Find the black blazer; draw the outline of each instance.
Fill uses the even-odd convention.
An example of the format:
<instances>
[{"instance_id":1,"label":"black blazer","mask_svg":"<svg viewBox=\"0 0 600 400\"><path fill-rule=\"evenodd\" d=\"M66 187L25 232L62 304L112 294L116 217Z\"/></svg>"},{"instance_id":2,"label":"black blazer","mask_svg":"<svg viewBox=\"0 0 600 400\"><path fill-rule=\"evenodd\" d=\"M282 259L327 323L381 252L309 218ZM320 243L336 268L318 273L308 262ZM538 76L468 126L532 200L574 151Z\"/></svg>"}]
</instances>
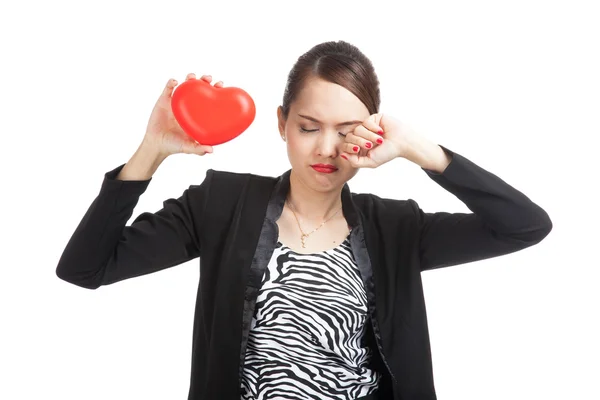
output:
<instances>
[{"instance_id":1,"label":"black blazer","mask_svg":"<svg viewBox=\"0 0 600 400\"><path fill-rule=\"evenodd\" d=\"M99 192L70 239L55 270L58 277L73 284L90 289L165 269L199 257L200 273L194 322L189 400L238 400L247 340L256 299L264 271L278 239L277 220L281 214L289 187L290 170L279 177L273 177L209 170L202 184L189 186L179 198L164 201L163 208L155 213L141 213L130 226L126 225L140 196L151 181L121 181L115 179L124 164L106 173ZM496 176L463 157L442 146L453 159L442 174L424 170L429 177L466 204L472 213L423 212L414 200L383 199L372 194L355 194L345 185L342 191L343 214L351 227L350 241L367 294L369 314L367 341L374 350L372 367L384 374L379 391L381 399L410 400L436 400L426 312L421 279L421 271L476 261L511 253L539 243L552 230L552 223L547 213L523 194Z\"/></svg>"}]
</instances>

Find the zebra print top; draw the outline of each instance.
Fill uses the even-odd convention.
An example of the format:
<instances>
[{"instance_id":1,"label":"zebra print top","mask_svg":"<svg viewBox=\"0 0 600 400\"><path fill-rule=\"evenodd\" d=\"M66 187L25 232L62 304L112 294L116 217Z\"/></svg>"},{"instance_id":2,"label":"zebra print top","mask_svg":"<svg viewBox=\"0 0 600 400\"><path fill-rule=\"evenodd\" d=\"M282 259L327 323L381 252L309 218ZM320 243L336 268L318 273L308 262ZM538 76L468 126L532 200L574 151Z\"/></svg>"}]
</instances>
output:
<instances>
[{"instance_id":1,"label":"zebra print top","mask_svg":"<svg viewBox=\"0 0 600 400\"><path fill-rule=\"evenodd\" d=\"M373 351L363 344L367 314L366 293L347 237L340 245L333 249L310 254L301 254L278 242L269 263L258 294L246 352L241 391L243 400L281 399L355 399L376 392L381 375L367 366Z\"/></svg>"}]
</instances>

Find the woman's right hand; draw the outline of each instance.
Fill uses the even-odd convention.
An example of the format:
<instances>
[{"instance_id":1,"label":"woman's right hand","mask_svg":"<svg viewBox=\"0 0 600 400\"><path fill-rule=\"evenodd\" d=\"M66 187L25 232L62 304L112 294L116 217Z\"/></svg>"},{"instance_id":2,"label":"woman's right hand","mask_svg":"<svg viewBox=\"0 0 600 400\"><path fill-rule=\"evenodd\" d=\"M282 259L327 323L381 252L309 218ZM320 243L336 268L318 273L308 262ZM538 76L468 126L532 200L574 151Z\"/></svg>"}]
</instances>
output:
<instances>
[{"instance_id":1,"label":"woman's right hand","mask_svg":"<svg viewBox=\"0 0 600 400\"><path fill-rule=\"evenodd\" d=\"M143 140L145 144L150 146L158 151L158 153L166 157L173 154L181 153L202 155L213 152L212 146L200 144L185 133L174 117L171 107L172 94L178 83L175 79L170 79L156 103L150 116L145 136ZM213 78L209 75L204 75L200 78L210 83ZM196 79L195 73L189 73L185 80ZM218 87L223 87L223 82L219 81L213 86Z\"/></svg>"}]
</instances>

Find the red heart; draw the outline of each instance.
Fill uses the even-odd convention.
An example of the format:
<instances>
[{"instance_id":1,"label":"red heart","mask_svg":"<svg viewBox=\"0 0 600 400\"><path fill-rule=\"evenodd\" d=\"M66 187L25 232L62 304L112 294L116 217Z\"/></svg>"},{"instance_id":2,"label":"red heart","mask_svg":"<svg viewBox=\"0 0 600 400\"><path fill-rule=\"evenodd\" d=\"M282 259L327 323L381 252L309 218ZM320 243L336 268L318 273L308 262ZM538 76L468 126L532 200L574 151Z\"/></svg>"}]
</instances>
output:
<instances>
[{"instance_id":1,"label":"red heart","mask_svg":"<svg viewBox=\"0 0 600 400\"><path fill-rule=\"evenodd\" d=\"M201 79L190 79L178 86L172 94L171 107L175 118L183 130L188 135L202 145L218 145L234 139L246 130L253 121L256 113L254 101L244 90L234 87L218 88Z\"/></svg>"}]
</instances>

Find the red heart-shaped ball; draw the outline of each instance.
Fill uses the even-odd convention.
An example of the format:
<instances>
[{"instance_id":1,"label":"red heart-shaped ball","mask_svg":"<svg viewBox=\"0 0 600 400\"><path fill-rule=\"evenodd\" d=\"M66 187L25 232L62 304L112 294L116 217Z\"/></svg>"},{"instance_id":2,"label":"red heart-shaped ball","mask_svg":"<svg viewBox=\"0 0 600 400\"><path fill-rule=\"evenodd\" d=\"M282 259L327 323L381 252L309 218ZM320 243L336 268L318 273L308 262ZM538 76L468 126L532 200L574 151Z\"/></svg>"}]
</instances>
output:
<instances>
[{"instance_id":1,"label":"red heart-shaped ball","mask_svg":"<svg viewBox=\"0 0 600 400\"><path fill-rule=\"evenodd\" d=\"M218 145L234 139L246 130L254 120L256 111L254 102L248 93L239 88L233 87L218 88L201 79L190 79L178 86L173 93L171 103L172 110L175 118L183 130L188 135L202 145Z\"/></svg>"}]
</instances>

